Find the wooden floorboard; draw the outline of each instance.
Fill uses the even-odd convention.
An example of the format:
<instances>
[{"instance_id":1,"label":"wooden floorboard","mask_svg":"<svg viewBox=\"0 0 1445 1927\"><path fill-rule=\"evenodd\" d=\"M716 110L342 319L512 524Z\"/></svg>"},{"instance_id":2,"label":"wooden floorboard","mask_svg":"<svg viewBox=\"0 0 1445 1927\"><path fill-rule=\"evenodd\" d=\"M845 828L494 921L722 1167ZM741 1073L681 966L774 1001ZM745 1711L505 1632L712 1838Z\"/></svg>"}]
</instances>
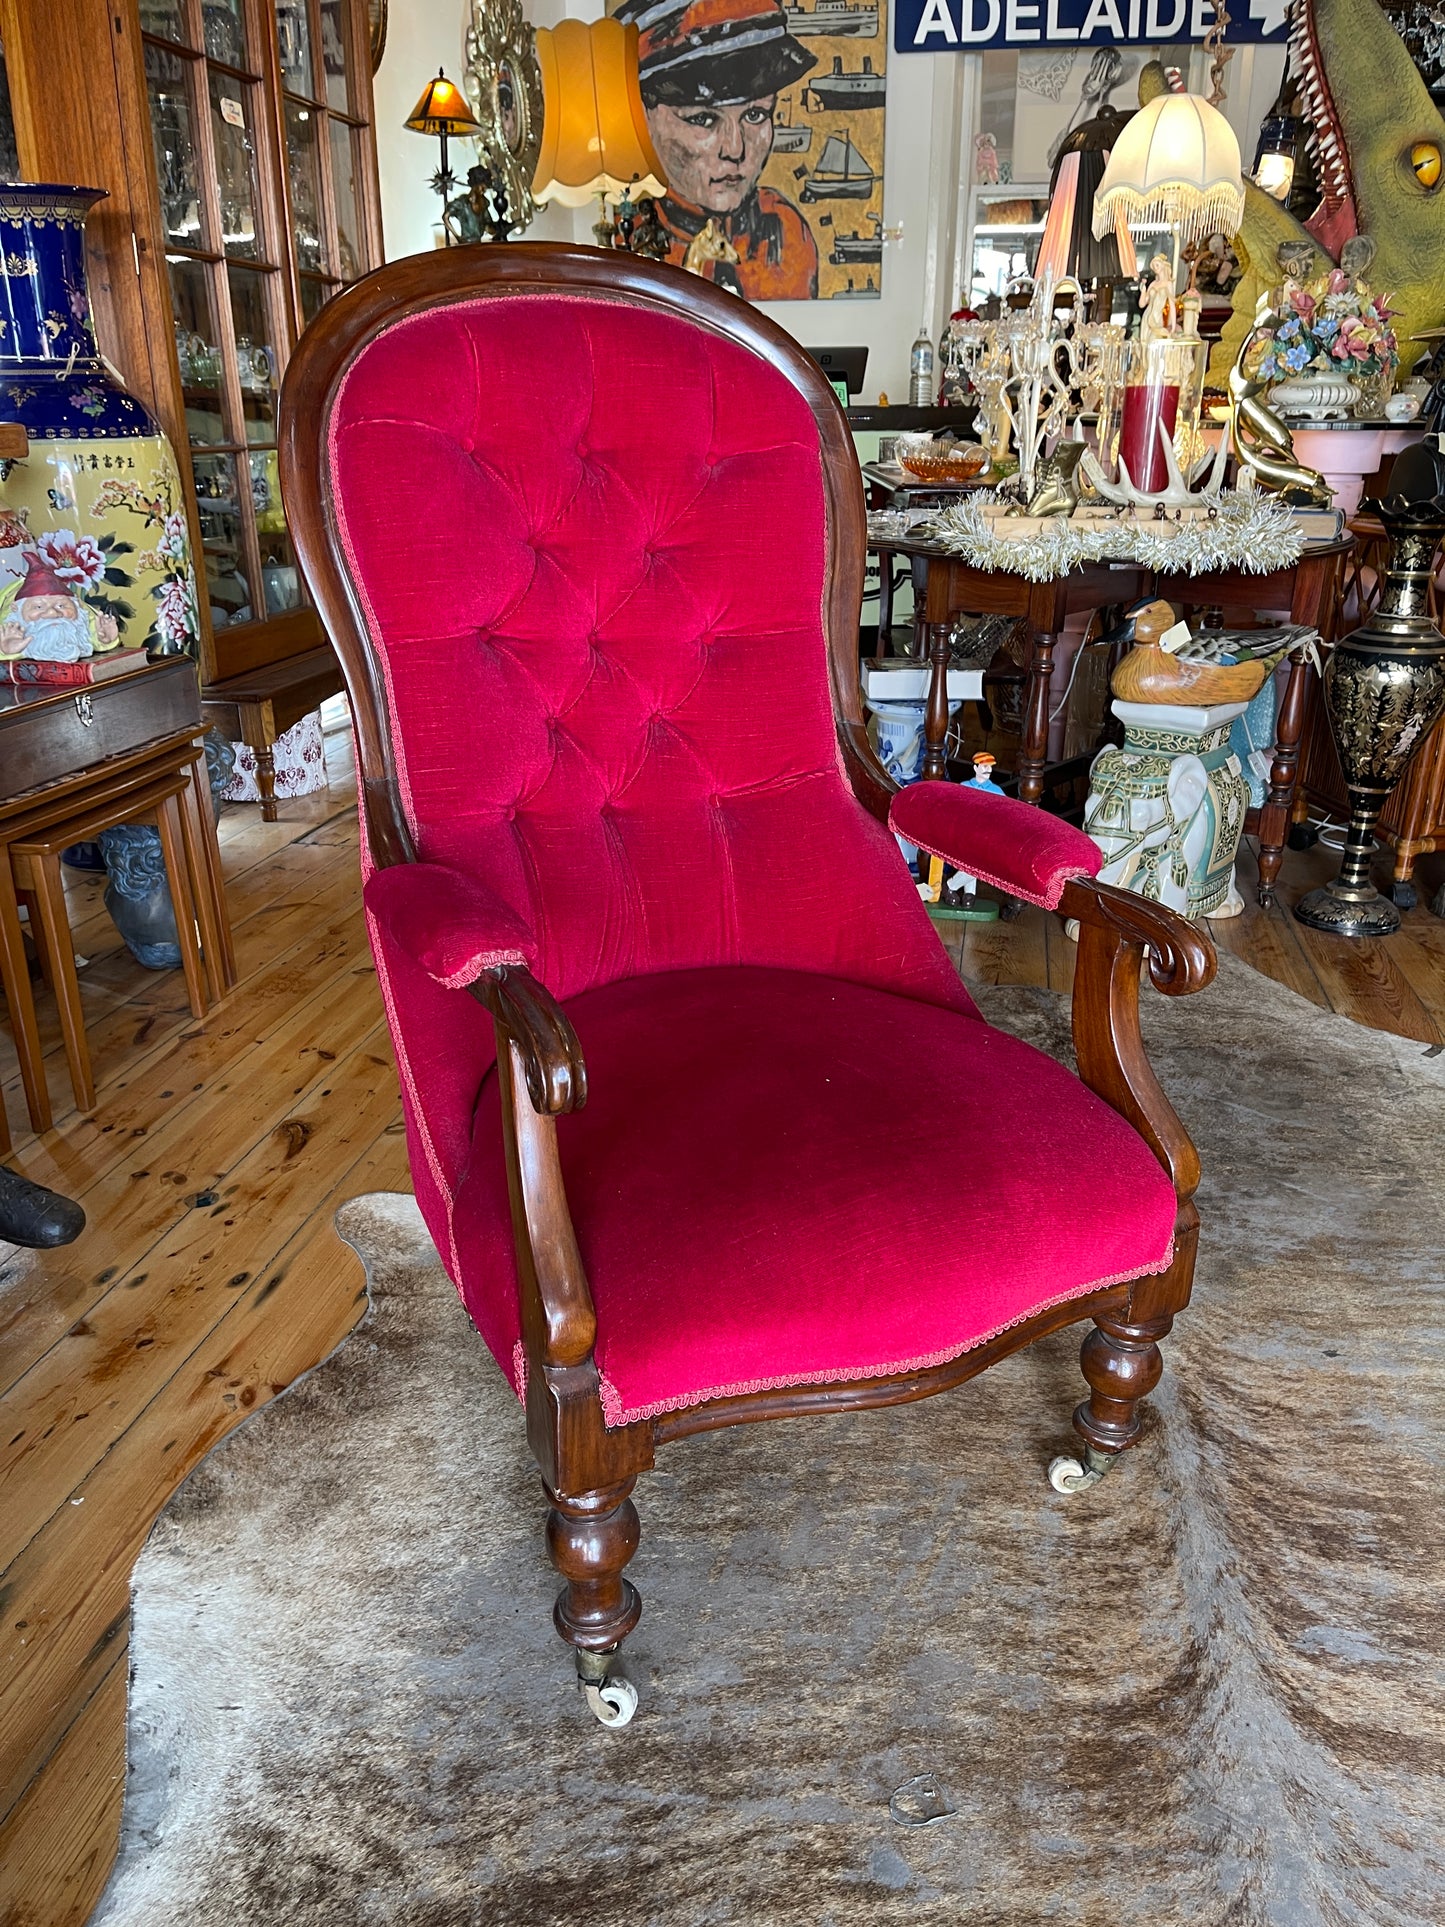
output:
<instances>
[{"instance_id":1,"label":"wooden floorboard","mask_svg":"<svg viewBox=\"0 0 1445 1927\"><path fill-rule=\"evenodd\" d=\"M331 1351L362 1312L362 1269L331 1225L338 1204L366 1190L410 1188L395 1076L361 912L350 754L333 740L329 791L281 806L281 821L265 826L254 809L226 810L219 832L241 983L202 1023L191 1019L177 973L144 972L117 941L91 875L67 877L99 1093L96 1111L83 1118L71 1106L50 998L38 996L58 1127L40 1140L27 1135L9 1030L0 1031L0 1081L16 1138L16 1167L81 1199L90 1222L76 1244L48 1255L0 1246L0 1789L0 1927L79 1927L94 1905L114 1854L121 1799L129 1572L159 1507L212 1444Z\"/></svg>"},{"instance_id":2,"label":"wooden floorboard","mask_svg":"<svg viewBox=\"0 0 1445 1927\"><path fill-rule=\"evenodd\" d=\"M219 832L242 980L202 1023L191 1019L178 973L146 973L128 957L101 905L101 879L77 874L67 880L98 1083L97 1109L83 1118L71 1107L51 999L38 999L58 1126L41 1140L28 1136L9 1031L0 1030L0 1085L16 1137L15 1165L81 1199L91 1221L78 1243L54 1254L0 1251L0 1927L81 1927L106 1879L119 1825L130 1570L161 1505L208 1449L336 1347L364 1309L361 1267L332 1229L337 1204L366 1190L410 1188L395 1079L359 903L354 784L344 742L329 738L331 787L319 796L281 805L281 820L267 826L252 807L226 810ZM1289 915L1294 900L1332 873L1338 857L1321 849L1288 855L1275 907L1256 905L1252 854L1240 860L1245 913L1213 927L1219 945L1316 1005L1433 1044L1445 1025L1445 927L1423 907L1439 879L1428 870L1398 938L1365 946L1314 936ZM969 981L1070 988L1075 954L1058 918L1029 907L1015 921L948 925L943 938Z\"/></svg>"}]
</instances>

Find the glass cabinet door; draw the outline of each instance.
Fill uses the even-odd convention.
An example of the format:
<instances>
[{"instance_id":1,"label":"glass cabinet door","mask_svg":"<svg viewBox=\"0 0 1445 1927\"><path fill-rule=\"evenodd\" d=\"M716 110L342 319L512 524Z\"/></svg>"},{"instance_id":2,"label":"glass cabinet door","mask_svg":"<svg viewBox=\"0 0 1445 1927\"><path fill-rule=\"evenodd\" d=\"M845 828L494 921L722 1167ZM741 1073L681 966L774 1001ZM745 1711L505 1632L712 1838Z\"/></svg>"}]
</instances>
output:
<instances>
[{"instance_id":1,"label":"glass cabinet door","mask_svg":"<svg viewBox=\"0 0 1445 1927\"><path fill-rule=\"evenodd\" d=\"M280 499L277 457L278 388L297 333L339 288L368 270L380 258L370 168L369 89L365 83L365 0L137 0L185 424L190 445L204 565L204 595L214 635L291 614L305 602Z\"/></svg>"},{"instance_id":2,"label":"glass cabinet door","mask_svg":"<svg viewBox=\"0 0 1445 1927\"><path fill-rule=\"evenodd\" d=\"M375 261L368 238L361 181L370 132L356 105L365 95L357 83L357 61L365 58L365 37L359 37L356 0L273 0L286 134L286 191L290 229L296 253L302 323L309 323L332 294L364 273Z\"/></svg>"}]
</instances>

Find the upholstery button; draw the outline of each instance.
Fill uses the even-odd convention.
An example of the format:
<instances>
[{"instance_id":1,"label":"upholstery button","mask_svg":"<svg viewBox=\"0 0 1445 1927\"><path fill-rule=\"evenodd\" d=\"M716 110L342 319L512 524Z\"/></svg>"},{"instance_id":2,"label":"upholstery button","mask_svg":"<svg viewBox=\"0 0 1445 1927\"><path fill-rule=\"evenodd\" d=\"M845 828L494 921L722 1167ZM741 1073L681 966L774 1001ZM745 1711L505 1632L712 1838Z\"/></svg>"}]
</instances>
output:
<instances>
[{"instance_id":1,"label":"upholstery button","mask_svg":"<svg viewBox=\"0 0 1445 1927\"><path fill-rule=\"evenodd\" d=\"M464 436L460 438L459 445L463 452L472 453L475 447L475 443L473 438Z\"/></svg>"}]
</instances>

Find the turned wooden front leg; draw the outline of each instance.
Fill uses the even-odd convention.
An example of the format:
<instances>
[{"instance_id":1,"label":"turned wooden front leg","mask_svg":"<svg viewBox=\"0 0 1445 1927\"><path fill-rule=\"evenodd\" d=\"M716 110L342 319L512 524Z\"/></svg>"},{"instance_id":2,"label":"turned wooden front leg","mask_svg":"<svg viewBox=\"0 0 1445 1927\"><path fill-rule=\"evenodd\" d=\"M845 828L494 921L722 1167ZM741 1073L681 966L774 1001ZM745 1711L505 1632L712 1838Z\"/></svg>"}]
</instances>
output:
<instances>
[{"instance_id":1,"label":"turned wooden front leg","mask_svg":"<svg viewBox=\"0 0 1445 1927\"><path fill-rule=\"evenodd\" d=\"M1049 723L1049 700L1055 642L1054 635L1036 627L1033 632L1033 649L1018 772L1018 798L1025 803L1039 804L1043 793L1043 775L1046 764Z\"/></svg>"},{"instance_id":2,"label":"turned wooden front leg","mask_svg":"<svg viewBox=\"0 0 1445 1927\"><path fill-rule=\"evenodd\" d=\"M636 1481L631 1477L616 1485L575 1497L560 1496L545 1486L551 1506L546 1524L550 1560L566 1582L554 1606L554 1622L561 1637L571 1646L590 1652L611 1651L636 1626L641 1614L640 1596L623 1574L640 1541L640 1522L629 1495Z\"/></svg>"},{"instance_id":3,"label":"turned wooden front leg","mask_svg":"<svg viewBox=\"0 0 1445 1927\"><path fill-rule=\"evenodd\" d=\"M1158 1343L1172 1328L1172 1315L1163 1314L1138 1323L1107 1315L1096 1318L1096 1328L1085 1338L1081 1351L1081 1369L1092 1390L1089 1399L1076 1408L1074 1426L1089 1445L1108 1453L1117 1453L1136 1443L1141 1429L1138 1405L1155 1388L1162 1374L1162 1358Z\"/></svg>"}]
</instances>

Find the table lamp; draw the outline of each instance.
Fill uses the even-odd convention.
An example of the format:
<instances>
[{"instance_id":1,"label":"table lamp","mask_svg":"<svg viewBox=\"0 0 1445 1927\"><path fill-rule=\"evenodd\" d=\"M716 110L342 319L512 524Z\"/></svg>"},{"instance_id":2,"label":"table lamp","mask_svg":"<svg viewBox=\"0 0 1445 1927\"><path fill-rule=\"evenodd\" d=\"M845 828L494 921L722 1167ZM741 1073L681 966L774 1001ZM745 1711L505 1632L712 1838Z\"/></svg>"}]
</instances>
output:
<instances>
[{"instance_id":1,"label":"table lamp","mask_svg":"<svg viewBox=\"0 0 1445 1927\"><path fill-rule=\"evenodd\" d=\"M662 196L667 190L662 168L652 144L640 92L638 72L638 27L608 17L588 23L569 17L554 28L537 28L535 37L544 95L542 145L532 190L539 202L555 199L568 206L581 207L595 195L619 197L627 189L635 196Z\"/></svg>"},{"instance_id":2,"label":"table lamp","mask_svg":"<svg viewBox=\"0 0 1445 1927\"><path fill-rule=\"evenodd\" d=\"M1147 101L1120 131L1095 196L1092 227L1098 239L1124 219L1133 226L1167 226L1172 239L1172 263L1159 258L1152 289L1159 291L1166 270L1172 277L1158 317L1152 292L1138 342L1131 343L1123 395L1119 447L1120 474L1148 493L1162 489L1167 477L1167 440L1186 475L1200 454L1199 419L1207 351L1197 332L1198 297L1177 298L1182 243L1205 244L1217 233L1232 239L1242 223L1245 198L1238 141L1227 119L1204 98L1185 93L1164 92Z\"/></svg>"},{"instance_id":3,"label":"table lamp","mask_svg":"<svg viewBox=\"0 0 1445 1927\"><path fill-rule=\"evenodd\" d=\"M1136 278L1139 270L1133 244L1123 212L1119 212L1101 240L1094 239L1092 223L1095 200L1113 148L1131 115L1111 111L1084 124L1071 135L1055 161L1044 232L1034 272L1037 282L1049 274L1055 284L1070 274L1086 284L1095 280L1107 284ZM1108 320L1107 305L1101 304L1097 318Z\"/></svg>"},{"instance_id":4,"label":"table lamp","mask_svg":"<svg viewBox=\"0 0 1445 1927\"><path fill-rule=\"evenodd\" d=\"M1154 97L1129 119L1118 136L1094 199L1093 234L1097 240L1114 230L1120 214L1132 225L1166 225L1172 234L1176 285L1181 244L1208 241L1216 232L1231 239L1240 229L1245 206L1239 143L1226 117L1200 96L1170 92Z\"/></svg>"},{"instance_id":5,"label":"table lamp","mask_svg":"<svg viewBox=\"0 0 1445 1927\"><path fill-rule=\"evenodd\" d=\"M438 76L430 82L404 125L410 130L438 138L440 142L439 166L430 183L442 200L445 245L451 246L453 238L447 206L458 184L448 165L448 138L456 136L475 136L482 131L462 93L439 68Z\"/></svg>"}]
</instances>

